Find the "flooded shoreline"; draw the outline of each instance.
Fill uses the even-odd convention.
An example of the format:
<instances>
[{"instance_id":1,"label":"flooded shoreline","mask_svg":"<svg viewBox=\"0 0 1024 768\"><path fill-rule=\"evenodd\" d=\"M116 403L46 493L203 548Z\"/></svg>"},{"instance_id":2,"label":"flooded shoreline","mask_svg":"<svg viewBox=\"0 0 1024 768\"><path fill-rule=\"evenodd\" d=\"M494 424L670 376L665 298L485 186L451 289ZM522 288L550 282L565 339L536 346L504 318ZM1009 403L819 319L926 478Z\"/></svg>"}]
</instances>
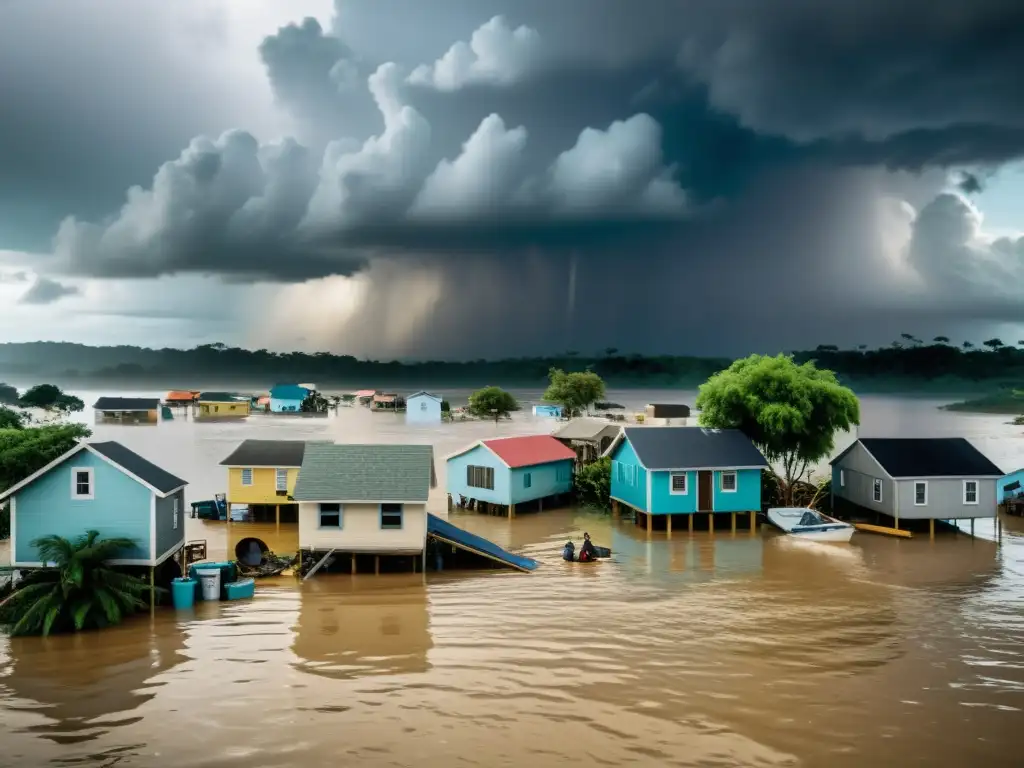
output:
<instances>
[{"instance_id":1,"label":"flooded shoreline","mask_svg":"<svg viewBox=\"0 0 1024 768\"><path fill-rule=\"evenodd\" d=\"M977 539L965 535L899 540L857 534L849 547L795 542L771 531L653 534L604 516L566 509L505 519L458 512L450 521L542 563L534 574L500 572L365 576L319 575L304 584L289 576L262 581L252 602L200 604L191 613L160 610L104 632L41 639L0 637L0 728L5 764L151 765L168 761L195 766L349 764L370 766L623 765L736 766L1017 765L1024 740L1016 724L1024 707L1024 522L1007 517L1001 548L980 525ZM344 441L431 442L438 458L494 430L541 431L551 422L475 423L417 430L394 417L354 410L329 420L97 428L97 438L119 440L190 480L189 501L223 491L223 468L216 464L244 437L327 437ZM992 418L945 414L928 423L919 404L867 400L863 431L897 433L909 424L970 437L1004 468L1024 464L1016 432ZM285 552L295 529L285 525L188 521L187 537L208 541L211 559L227 556L237 538L252 534ZM611 561L582 565L560 561L560 545L585 531L615 553ZM444 515L443 463L439 461L440 487L430 501L430 511Z\"/></svg>"}]
</instances>

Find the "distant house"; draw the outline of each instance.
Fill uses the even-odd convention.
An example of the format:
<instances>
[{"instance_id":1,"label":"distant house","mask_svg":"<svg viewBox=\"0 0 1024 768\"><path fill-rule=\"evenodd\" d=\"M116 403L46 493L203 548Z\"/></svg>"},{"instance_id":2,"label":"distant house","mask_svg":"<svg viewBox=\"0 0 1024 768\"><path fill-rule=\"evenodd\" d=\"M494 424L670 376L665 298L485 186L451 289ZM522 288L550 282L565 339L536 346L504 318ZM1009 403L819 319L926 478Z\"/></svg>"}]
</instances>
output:
<instances>
[{"instance_id":1,"label":"distant house","mask_svg":"<svg viewBox=\"0 0 1024 768\"><path fill-rule=\"evenodd\" d=\"M427 527L426 504L430 490L435 484L432 447L426 445L350 444L310 443L306 446L293 497L299 504L299 545L302 550L346 556L356 572L358 555L376 555L375 568L379 568L379 556L421 556L426 545Z\"/></svg>"},{"instance_id":2,"label":"distant house","mask_svg":"<svg viewBox=\"0 0 1024 768\"><path fill-rule=\"evenodd\" d=\"M1001 477L997 484L997 503L1002 504L1005 502L1018 499L1024 495L1024 468L1016 470Z\"/></svg>"},{"instance_id":3,"label":"distant house","mask_svg":"<svg viewBox=\"0 0 1024 768\"><path fill-rule=\"evenodd\" d=\"M562 406L558 405L544 404L533 405L532 412L534 416L546 418L561 418L563 411Z\"/></svg>"},{"instance_id":4,"label":"distant house","mask_svg":"<svg viewBox=\"0 0 1024 768\"><path fill-rule=\"evenodd\" d=\"M372 396L371 410L375 412L397 412L405 407L405 401L394 393L377 393Z\"/></svg>"},{"instance_id":5,"label":"distant house","mask_svg":"<svg viewBox=\"0 0 1024 768\"><path fill-rule=\"evenodd\" d=\"M624 427L604 454L612 458L611 495L613 506L624 505L638 512L637 522L645 522L649 531L653 529L655 520L671 532L673 517L684 516L691 531L695 513L708 513L708 526L713 528L715 515L730 513L735 527L735 513L748 512L753 525L757 511L761 511L761 483L763 469L770 467L765 458L747 437L737 430L666 426L662 427Z\"/></svg>"},{"instance_id":6,"label":"distant house","mask_svg":"<svg viewBox=\"0 0 1024 768\"><path fill-rule=\"evenodd\" d=\"M554 501L572 491L575 452L550 435L531 435L488 439L476 442L446 458L447 492L456 501L460 498L479 504L492 505L507 509L509 516L514 516L516 508L535 502L538 509L542 508L545 500Z\"/></svg>"},{"instance_id":7,"label":"distant house","mask_svg":"<svg viewBox=\"0 0 1024 768\"><path fill-rule=\"evenodd\" d=\"M270 412L275 413L299 412L303 401L311 391L303 386L292 384L278 384L270 390Z\"/></svg>"},{"instance_id":8,"label":"distant house","mask_svg":"<svg viewBox=\"0 0 1024 768\"><path fill-rule=\"evenodd\" d=\"M577 458L577 462L581 464L591 463L597 459L604 453L621 430L621 426L611 423L606 420L587 417L574 418L553 432L552 436L575 451Z\"/></svg>"},{"instance_id":9,"label":"distant house","mask_svg":"<svg viewBox=\"0 0 1024 768\"><path fill-rule=\"evenodd\" d=\"M442 416L442 397L427 392L421 391L409 396L406 400L407 405L406 418L407 423L440 423Z\"/></svg>"},{"instance_id":10,"label":"distant house","mask_svg":"<svg viewBox=\"0 0 1024 768\"><path fill-rule=\"evenodd\" d=\"M229 393L206 391L198 395L193 407L193 415L197 418L225 419L236 418L247 418L250 414L250 400L238 398Z\"/></svg>"},{"instance_id":11,"label":"distant house","mask_svg":"<svg viewBox=\"0 0 1024 768\"><path fill-rule=\"evenodd\" d=\"M299 440L250 440L245 440L219 464L228 468L228 491L226 501L229 513L232 504L247 505L254 520L294 523L298 521L298 508L293 495L307 442Z\"/></svg>"},{"instance_id":12,"label":"distant house","mask_svg":"<svg viewBox=\"0 0 1024 768\"><path fill-rule=\"evenodd\" d=\"M200 393L199 391L185 390L171 390L164 396L164 402L166 405L179 407L182 406L186 407L192 405Z\"/></svg>"},{"instance_id":13,"label":"distant house","mask_svg":"<svg viewBox=\"0 0 1024 768\"><path fill-rule=\"evenodd\" d=\"M673 424L681 426L686 426L687 421L691 414L690 407L684 404L665 403L647 404L644 411L645 422L649 422L657 420L664 420L666 424Z\"/></svg>"},{"instance_id":14,"label":"distant house","mask_svg":"<svg viewBox=\"0 0 1024 768\"><path fill-rule=\"evenodd\" d=\"M95 419L96 423L117 423L122 424L157 423L160 404L159 398L140 398L100 397L94 404Z\"/></svg>"},{"instance_id":15,"label":"distant house","mask_svg":"<svg viewBox=\"0 0 1024 768\"><path fill-rule=\"evenodd\" d=\"M965 438L860 438L831 461L834 508L862 509L892 518L897 529L901 520L943 520L995 518L997 510L997 484L1004 473Z\"/></svg>"},{"instance_id":16,"label":"distant house","mask_svg":"<svg viewBox=\"0 0 1024 768\"><path fill-rule=\"evenodd\" d=\"M47 535L76 538L91 530L97 530L103 538L125 537L134 540L135 546L121 552L114 564L156 567L181 549L184 543L184 489L187 483L118 443L110 442L81 443L0 495L0 500L9 499L11 522L11 561L15 567L40 567L44 565L32 541Z\"/></svg>"}]
</instances>

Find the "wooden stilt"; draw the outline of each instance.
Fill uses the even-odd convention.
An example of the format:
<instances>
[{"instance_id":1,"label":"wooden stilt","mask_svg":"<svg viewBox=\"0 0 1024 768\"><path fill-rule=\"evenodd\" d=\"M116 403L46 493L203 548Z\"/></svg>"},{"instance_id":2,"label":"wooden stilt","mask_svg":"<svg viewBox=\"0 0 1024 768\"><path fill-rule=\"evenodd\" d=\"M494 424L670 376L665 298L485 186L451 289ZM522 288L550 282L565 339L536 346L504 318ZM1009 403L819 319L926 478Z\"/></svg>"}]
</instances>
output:
<instances>
[{"instance_id":1,"label":"wooden stilt","mask_svg":"<svg viewBox=\"0 0 1024 768\"><path fill-rule=\"evenodd\" d=\"M151 611L155 608L155 567L151 566L149 570L150 605Z\"/></svg>"},{"instance_id":2,"label":"wooden stilt","mask_svg":"<svg viewBox=\"0 0 1024 768\"><path fill-rule=\"evenodd\" d=\"M708 512L708 516L709 532L714 532L714 512Z\"/></svg>"},{"instance_id":3,"label":"wooden stilt","mask_svg":"<svg viewBox=\"0 0 1024 768\"><path fill-rule=\"evenodd\" d=\"M737 530L737 517L736 512L731 512L731 534L735 534Z\"/></svg>"},{"instance_id":4,"label":"wooden stilt","mask_svg":"<svg viewBox=\"0 0 1024 768\"><path fill-rule=\"evenodd\" d=\"M350 558L351 556L350 566L352 576L357 574L357 558L355 553L351 553Z\"/></svg>"},{"instance_id":5,"label":"wooden stilt","mask_svg":"<svg viewBox=\"0 0 1024 768\"><path fill-rule=\"evenodd\" d=\"M974 535L974 518L970 518L970 533L973 538Z\"/></svg>"},{"instance_id":6,"label":"wooden stilt","mask_svg":"<svg viewBox=\"0 0 1024 768\"><path fill-rule=\"evenodd\" d=\"M695 514L691 513L687 515L688 529L688 533L692 534L694 530L694 515Z\"/></svg>"},{"instance_id":7,"label":"wooden stilt","mask_svg":"<svg viewBox=\"0 0 1024 768\"><path fill-rule=\"evenodd\" d=\"M934 540L935 534L935 519L929 519L929 535L930 539Z\"/></svg>"},{"instance_id":8,"label":"wooden stilt","mask_svg":"<svg viewBox=\"0 0 1024 768\"><path fill-rule=\"evenodd\" d=\"M543 511L543 498L542 498L538 500L538 511L541 512Z\"/></svg>"},{"instance_id":9,"label":"wooden stilt","mask_svg":"<svg viewBox=\"0 0 1024 768\"><path fill-rule=\"evenodd\" d=\"M666 532L669 537L671 537L672 531L672 517L674 517L670 514L666 516Z\"/></svg>"},{"instance_id":10,"label":"wooden stilt","mask_svg":"<svg viewBox=\"0 0 1024 768\"><path fill-rule=\"evenodd\" d=\"M515 504L511 504L510 506L509 504L508 515L509 519L511 519L515 517Z\"/></svg>"},{"instance_id":11,"label":"wooden stilt","mask_svg":"<svg viewBox=\"0 0 1024 768\"><path fill-rule=\"evenodd\" d=\"M613 519L618 519L620 515L619 501L613 499L611 502L612 512Z\"/></svg>"},{"instance_id":12,"label":"wooden stilt","mask_svg":"<svg viewBox=\"0 0 1024 768\"><path fill-rule=\"evenodd\" d=\"M375 555L375 575L379 575L380 571L380 557L379 555Z\"/></svg>"},{"instance_id":13,"label":"wooden stilt","mask_svg":"<svg viewBox=\"0 0 1024 768\"><path fill-rule=\"evenodd\" d=\"M752 532L756 529L756 512L751 510L749 514L750 516L750 528Z\"/></svg>"},{"instance_id":14,"label":"wooden stilt","mask_svg":"<svg viewBox=\"0 0 1024 768\"><path fill-rule=\"evenodd\" d=\"M646 514L646 529L648 533L651 533L653 529L653 517L648 511Z\"/></svg>"}]
</instances>

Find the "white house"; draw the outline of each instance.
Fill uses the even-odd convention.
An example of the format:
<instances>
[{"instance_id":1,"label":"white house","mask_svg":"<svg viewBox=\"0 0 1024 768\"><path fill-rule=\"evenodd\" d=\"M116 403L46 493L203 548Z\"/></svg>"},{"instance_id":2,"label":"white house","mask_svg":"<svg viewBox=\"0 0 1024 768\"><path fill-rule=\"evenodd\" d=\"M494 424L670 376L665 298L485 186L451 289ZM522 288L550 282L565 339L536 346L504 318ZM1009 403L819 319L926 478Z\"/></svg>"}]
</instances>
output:
<instances>
[{"instance_id":1,"label":"white house","mask_svg":"<svg viewBox=\"0 0 1024 768\"><path fill-rule=\"evenodd\" d=\"M406 400L407 409L406 414L407 423L439 423L442 418L442 397L427 392L421 391L409 396Z\"/></svg>"}]
</instances>

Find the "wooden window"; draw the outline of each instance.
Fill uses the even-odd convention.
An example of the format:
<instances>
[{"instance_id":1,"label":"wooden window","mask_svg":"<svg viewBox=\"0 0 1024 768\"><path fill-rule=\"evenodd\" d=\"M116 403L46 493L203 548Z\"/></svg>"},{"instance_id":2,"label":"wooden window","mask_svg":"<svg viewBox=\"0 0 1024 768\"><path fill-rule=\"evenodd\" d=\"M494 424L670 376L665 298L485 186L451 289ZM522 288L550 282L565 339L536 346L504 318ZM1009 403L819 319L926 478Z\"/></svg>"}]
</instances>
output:
<instances>
[{"instance_id":1,"label":"wooden window","mask_svg":"<svg viewBox=\"0 0 1024 768\"><path fill-rule=\"evenodd\" d=\"M244 486L253 486L253 469L249 468L245 468L241 470L241 484Z\"/></svg>"},{"instance_id":2,"label":"wooden window","mask_svg":"<svg viewBox=\"0 0 1024 768\"><path fill-rule=\"evenodd\" d=\"M73 468L71 474L72 481L71 492L73 499L94 499L94 472L92 468Z\"/></svg>"},{"instance_id":3,"label":"wooden window","mask_svg":"<svg viewBox=\"0 0 1024 768\"><path fill-rule=\"evenodd\" d=\"M722 471L720 474L720 490L727 493L736 492L737 490L737 475L735 471Z\"/></svg>"},{"instance_id":4,"label":"wooden window","mask_svg":"<svg viewBox=\"0 0 1024 768\"><path fill-rule=\"evenodd\" d=\"M877 503L881 503L883 498L882 489L882 480L875 478L877 479L873 479L873 500Z\"/></svg>"},{"instance_id":5,"label":"wooden window","mask_svg":"<svg viewBox=\"0 0 1024 768\"><path fill-rule=\"evenodd\" d=\"M679 473L670 473L670 494L685 495L688 493L687 482L687 473L683 472Z\"/></svg>"},{"instance_id":6,"label":"wooden window","mask_svg":"<svg viewBox=\"0 0 1024 768\"><path fill-rule=\"evenodd\" d=\"M979 503L978 498L978 481L974 480L965 480L963 483L963 503L966 505L976 505Z\"/></svg>"},{"instance_id":7,"label":"wooden window","mask_svg":"<svg viewBox=\"0 0 1024 768\"><path fill-rule=\"evenodd\" d=\"M342 528L342 512L340 503L319 503L319 527L324 528L330 527L333 528Z\"/></svg>"},{"instance_id":8,"label":"wooden window","mask_svg":"<svg viewBox=\"0 0 1024 768\"><path fill-rule=\"evenodd\" d=\"M528 472L524 474L523 478L524 484L524 488L531 488L532 484L532 474Z\"/></svg>"},{"instance_id":9,"label":"wooden window","mask_svg":"<svg viewBox=\"0 0 1024 768\"><path fill-rule=\"evenodd\" d=\"M386 503L380 505L380 526L382 530L395 529L401 529L403 526L403 505L399 503Z\"/></svg>"},{"instance_id":10,"label":"wooden window","mask_svg":"<svg viewBox=\"0 0 1024 768\"><path fill-rule=\"evenodd\" d=\"M287 491L287 469L276 469L276 491Z\"/></svg>"},{"instance_id":11,"label":"wooden window","mask_svg":"<svg viewBox=\"0 0 1024 768\"><path fill-rule=\"evenodd\" d=\"M927 505L928 499L928 485L926 481L916 481L914 484L914 504L917 506L923 506Z\"/></svg>"},{"instance_id":12,"label":"wooden window","mask_svg":"<svg viewBox=\"0 0 1024 768\"><path fill-rule=\"evenodd\" d=\"M478 488L494 490L494 469L490 467L484 467L471 465L467 467L467 486L474 488Z\"/></svg>"}]
</instances>

